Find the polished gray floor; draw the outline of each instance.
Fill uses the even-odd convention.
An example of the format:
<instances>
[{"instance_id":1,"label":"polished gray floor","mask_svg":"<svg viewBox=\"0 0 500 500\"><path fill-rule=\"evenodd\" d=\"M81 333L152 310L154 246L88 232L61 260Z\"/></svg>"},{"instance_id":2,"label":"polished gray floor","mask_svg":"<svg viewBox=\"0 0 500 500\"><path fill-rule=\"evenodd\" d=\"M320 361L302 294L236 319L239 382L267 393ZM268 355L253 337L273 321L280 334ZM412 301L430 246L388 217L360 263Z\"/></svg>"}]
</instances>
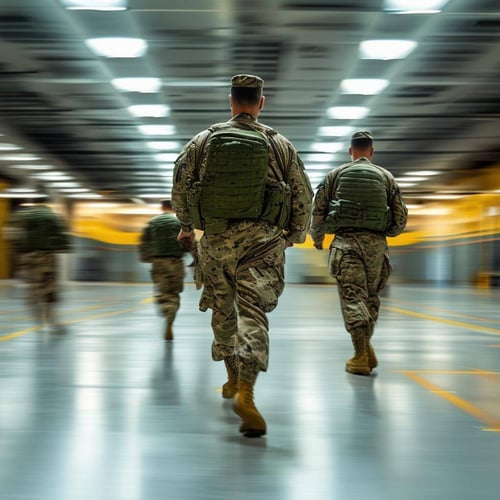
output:
<instances>
[{"instance_id":1,"label":"polished gray floor","mask_svg":"<svg viewBox=\"0 0 500 500\"><path fill-rule=\"evenodd\" d=\"M271 355L269 372L260 376L256 388L256 403L268 422L268 436L251 440L238 435L239 420L219 391L225 376L223 364L210 361L210 314L197 311L198 292L191 283L186 286L172 344L162 341L162 322L151 299L151 285L64 283L65 297L59 309L65 333L35 327L23 304L23 287L15 281L0 282L0 500L255 500L427 500L499 500L500 492L500 289L446 288L391 285L383 298L383 306L374 341L380 365L372 377L350 375L344 372L344 362L352 354L350 341L342 326L335 286L288 285L276 311L271 314Z\"/></svg>"}]
</instances>

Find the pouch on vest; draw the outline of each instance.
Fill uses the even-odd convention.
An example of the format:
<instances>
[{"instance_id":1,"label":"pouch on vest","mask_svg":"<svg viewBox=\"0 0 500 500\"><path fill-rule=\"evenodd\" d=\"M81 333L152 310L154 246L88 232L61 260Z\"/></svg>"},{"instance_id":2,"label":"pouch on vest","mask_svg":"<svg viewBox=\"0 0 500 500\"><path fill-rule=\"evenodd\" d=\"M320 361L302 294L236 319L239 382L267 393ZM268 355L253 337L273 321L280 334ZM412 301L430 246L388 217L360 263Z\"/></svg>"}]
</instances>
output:
<instances>
[{"instance_id":1,"label":"pouch on vest","mask_svg":"<svg viewBox=\"0 0 500 500\"><path fill-rule=\"evenodd\" d=\"M390 223L391 211L387 206L383 211L374 209L372 207L348 200L341 199L331 201L329 207L329 212L325 220L325 231L328 233L335 233L340 229L348 227L350 228L365 229L384 232Z\"/></svg>"},{"instance_id":2,"label":"pouch on vest","mask_svg":"<svg viewBox=\"0 0 500 500\"><path fill-rule=\"evenodd\" d=\"M191 221L193 225L196 229L203 230L204 228L203 222L200 209L200 205L201 191L200 182L195 182L191 188L187 190L186 195L186 199L189 213Z\"/></svg>"},{"instance_id":3,"label":"pouch on vest","mask_svg":"<svg viewBox=\"0 0 500 500\"><path fill-rule=\"evenodd\" d=\"M278 227L281 229L287 228L289 223L291 208L291 189L285 182L281 181L276 185L269 185L266 187L264 205L260 219Z\"/></svg>"},{"instance_id":4,"label":"pouch on vest","mask_svg":"<svg viewBox=\"0 0 500 500\"><path fill-rule=\"evenodd\" d=\"M269 159L269 143L267 137L259 131L231 127L217 130L208 139L206 149L205 171L200 183L200 214L203 219L259 219L263 206Z\"/></svg>"}]
</instances>

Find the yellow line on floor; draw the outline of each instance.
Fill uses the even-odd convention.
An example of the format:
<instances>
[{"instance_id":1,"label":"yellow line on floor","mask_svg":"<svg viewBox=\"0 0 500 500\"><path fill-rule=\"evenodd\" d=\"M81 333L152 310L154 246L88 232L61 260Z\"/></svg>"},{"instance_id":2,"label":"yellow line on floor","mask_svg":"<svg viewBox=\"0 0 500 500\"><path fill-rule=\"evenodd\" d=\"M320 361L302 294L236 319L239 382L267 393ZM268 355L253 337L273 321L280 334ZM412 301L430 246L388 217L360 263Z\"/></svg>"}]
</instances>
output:
<instances>
[{"instance_id":1,"label":"yellow line on floor","mask_svg":"<svg viewBox=\"0 0 500 500\"><path fill-rule=\"evenodd\" d=\"M443 323L455 326L485 333L489 333L496 334L500 335L500 329L493 328L474 324L451 320L444 318L416 312L410 310L397 308L390 306L383 306L383 308L393 312L423 319L426 319L431 321Z\"/></svg>"},{"instance_id":2,"label":"yellow line on floor","mask_svg":"<svg viewBox=\"0 0 500 500\"><path fill-rule=\"evenodd\" d=\"M400 371L406 376L426 389L436 395L446 400L453 405L485 424L487 427L482 430L493 432L500 432L500 420L488 413L475 406L469 402L442 388L434 384L412 371ZM471 372L469 373L473 374L476 372Z\"/></svg>"},{"instance_id":3,"label":"yellow line on floor","mask_svg":"<svg viewBox=\"0 0 500 500\"><path fill-rule=\"evenodd\" d=\"M3 336L0 337L0 342L8 340L19 337L28 333L30 333L36 331L42 327L39 326L34 326L18 331L19 332L14 332L10 334Z\"/></svg>"}]
</instances>

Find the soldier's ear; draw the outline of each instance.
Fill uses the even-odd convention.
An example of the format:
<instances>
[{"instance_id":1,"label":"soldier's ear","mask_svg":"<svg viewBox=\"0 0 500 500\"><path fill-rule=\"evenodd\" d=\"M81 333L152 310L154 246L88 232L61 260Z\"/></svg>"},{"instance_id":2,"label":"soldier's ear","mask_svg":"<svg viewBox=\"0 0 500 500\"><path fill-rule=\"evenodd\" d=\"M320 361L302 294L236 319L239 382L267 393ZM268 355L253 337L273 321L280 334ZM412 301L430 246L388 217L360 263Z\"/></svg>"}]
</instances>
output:
<instances>
[{"instance_id":1,"label":"soldier's ear","mask_svg":"<svg viewBox=\"0 0 500 500\"><path fill-rule=\"evenodd\" d=\"M261 96L259 103L259 110L263 109L265 100L265 96Z\"/></svg>"}]
</instances>

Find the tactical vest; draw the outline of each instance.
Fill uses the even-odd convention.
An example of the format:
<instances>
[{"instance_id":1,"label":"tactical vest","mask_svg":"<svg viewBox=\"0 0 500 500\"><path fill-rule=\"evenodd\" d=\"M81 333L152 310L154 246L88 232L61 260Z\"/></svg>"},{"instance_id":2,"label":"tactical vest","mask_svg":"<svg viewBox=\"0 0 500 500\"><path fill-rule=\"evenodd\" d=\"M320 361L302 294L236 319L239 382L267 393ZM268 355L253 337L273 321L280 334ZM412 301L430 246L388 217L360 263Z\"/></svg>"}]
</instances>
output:
<instances>
[{"instance_id":1,"label":"tactical vest","mask_svg":"<svg viewBox=\"0 0 500 500\"><path fill-rule=\"evenodd\" d=\"M24 237L20 245L20 250L24 252L35 251L68 251L70 248L70 239L65 227L59 215L54 212L48 206L36 206L22 211L21 218L24 231Z\"/></svg>"},{"instance_id":2,"label":"tactical vest","mask_svg":"<svg viewBox=\"0 0 500 500\"><path fill-rule=\"evenodd\" d=\"M259 217L262 208L269 161L269 146L268 139L259 131L235 128L231 127L217 130L209 138L206 148L206 169L201 184L200 210L203 218L214 218L255 219Z\"/></svg>"},{"instance_id":3,"label":"tactical vest","mask_svg":"<svg viewBox=\"0 0 500 500\"><path fill-rule=\"evenodd\" d=\"M387 230L391 221L391 211L388 205L386 180L382 171L374 165L369 163L358 162L343 168L338 175L334 189L336 199L330 202L329 213L325 220L327 231L334 233L343 228L349 228L364 229L383 232Z\"/></svg>"},{"instance_id":4,"label":"tactical vest","mask_svg":"<svg viewBox=\"0 0 500 500\"><path fill-rule=\"evenodd\" d=\"M208 234L215 234L226 230L229 221L240 220L263 220L280 227L285 227L288 223L291 193L289 187L284 181L274 186L266 186L272 144L270 140L263 132L224 125L214 130L208 138L205 148L204 173L201 179L192 186L188 194L188 201L191 218L195 228L204 230Z\"/></svg>"},{"instance_id":5,"label":"tactical vest","mask_svg":"<svg viewBox=\"0 0 500 500\"><path fill-rule=\"evenodd\" d=\"M180 222L172 215L168 214L160 214L152 219L149 224L149 228L151 233L150 246L146 251L151 257L159 256L174 257L181 257L183 254L183 249L176 238L181 228Z\"/></svg>"}]
</instances>

